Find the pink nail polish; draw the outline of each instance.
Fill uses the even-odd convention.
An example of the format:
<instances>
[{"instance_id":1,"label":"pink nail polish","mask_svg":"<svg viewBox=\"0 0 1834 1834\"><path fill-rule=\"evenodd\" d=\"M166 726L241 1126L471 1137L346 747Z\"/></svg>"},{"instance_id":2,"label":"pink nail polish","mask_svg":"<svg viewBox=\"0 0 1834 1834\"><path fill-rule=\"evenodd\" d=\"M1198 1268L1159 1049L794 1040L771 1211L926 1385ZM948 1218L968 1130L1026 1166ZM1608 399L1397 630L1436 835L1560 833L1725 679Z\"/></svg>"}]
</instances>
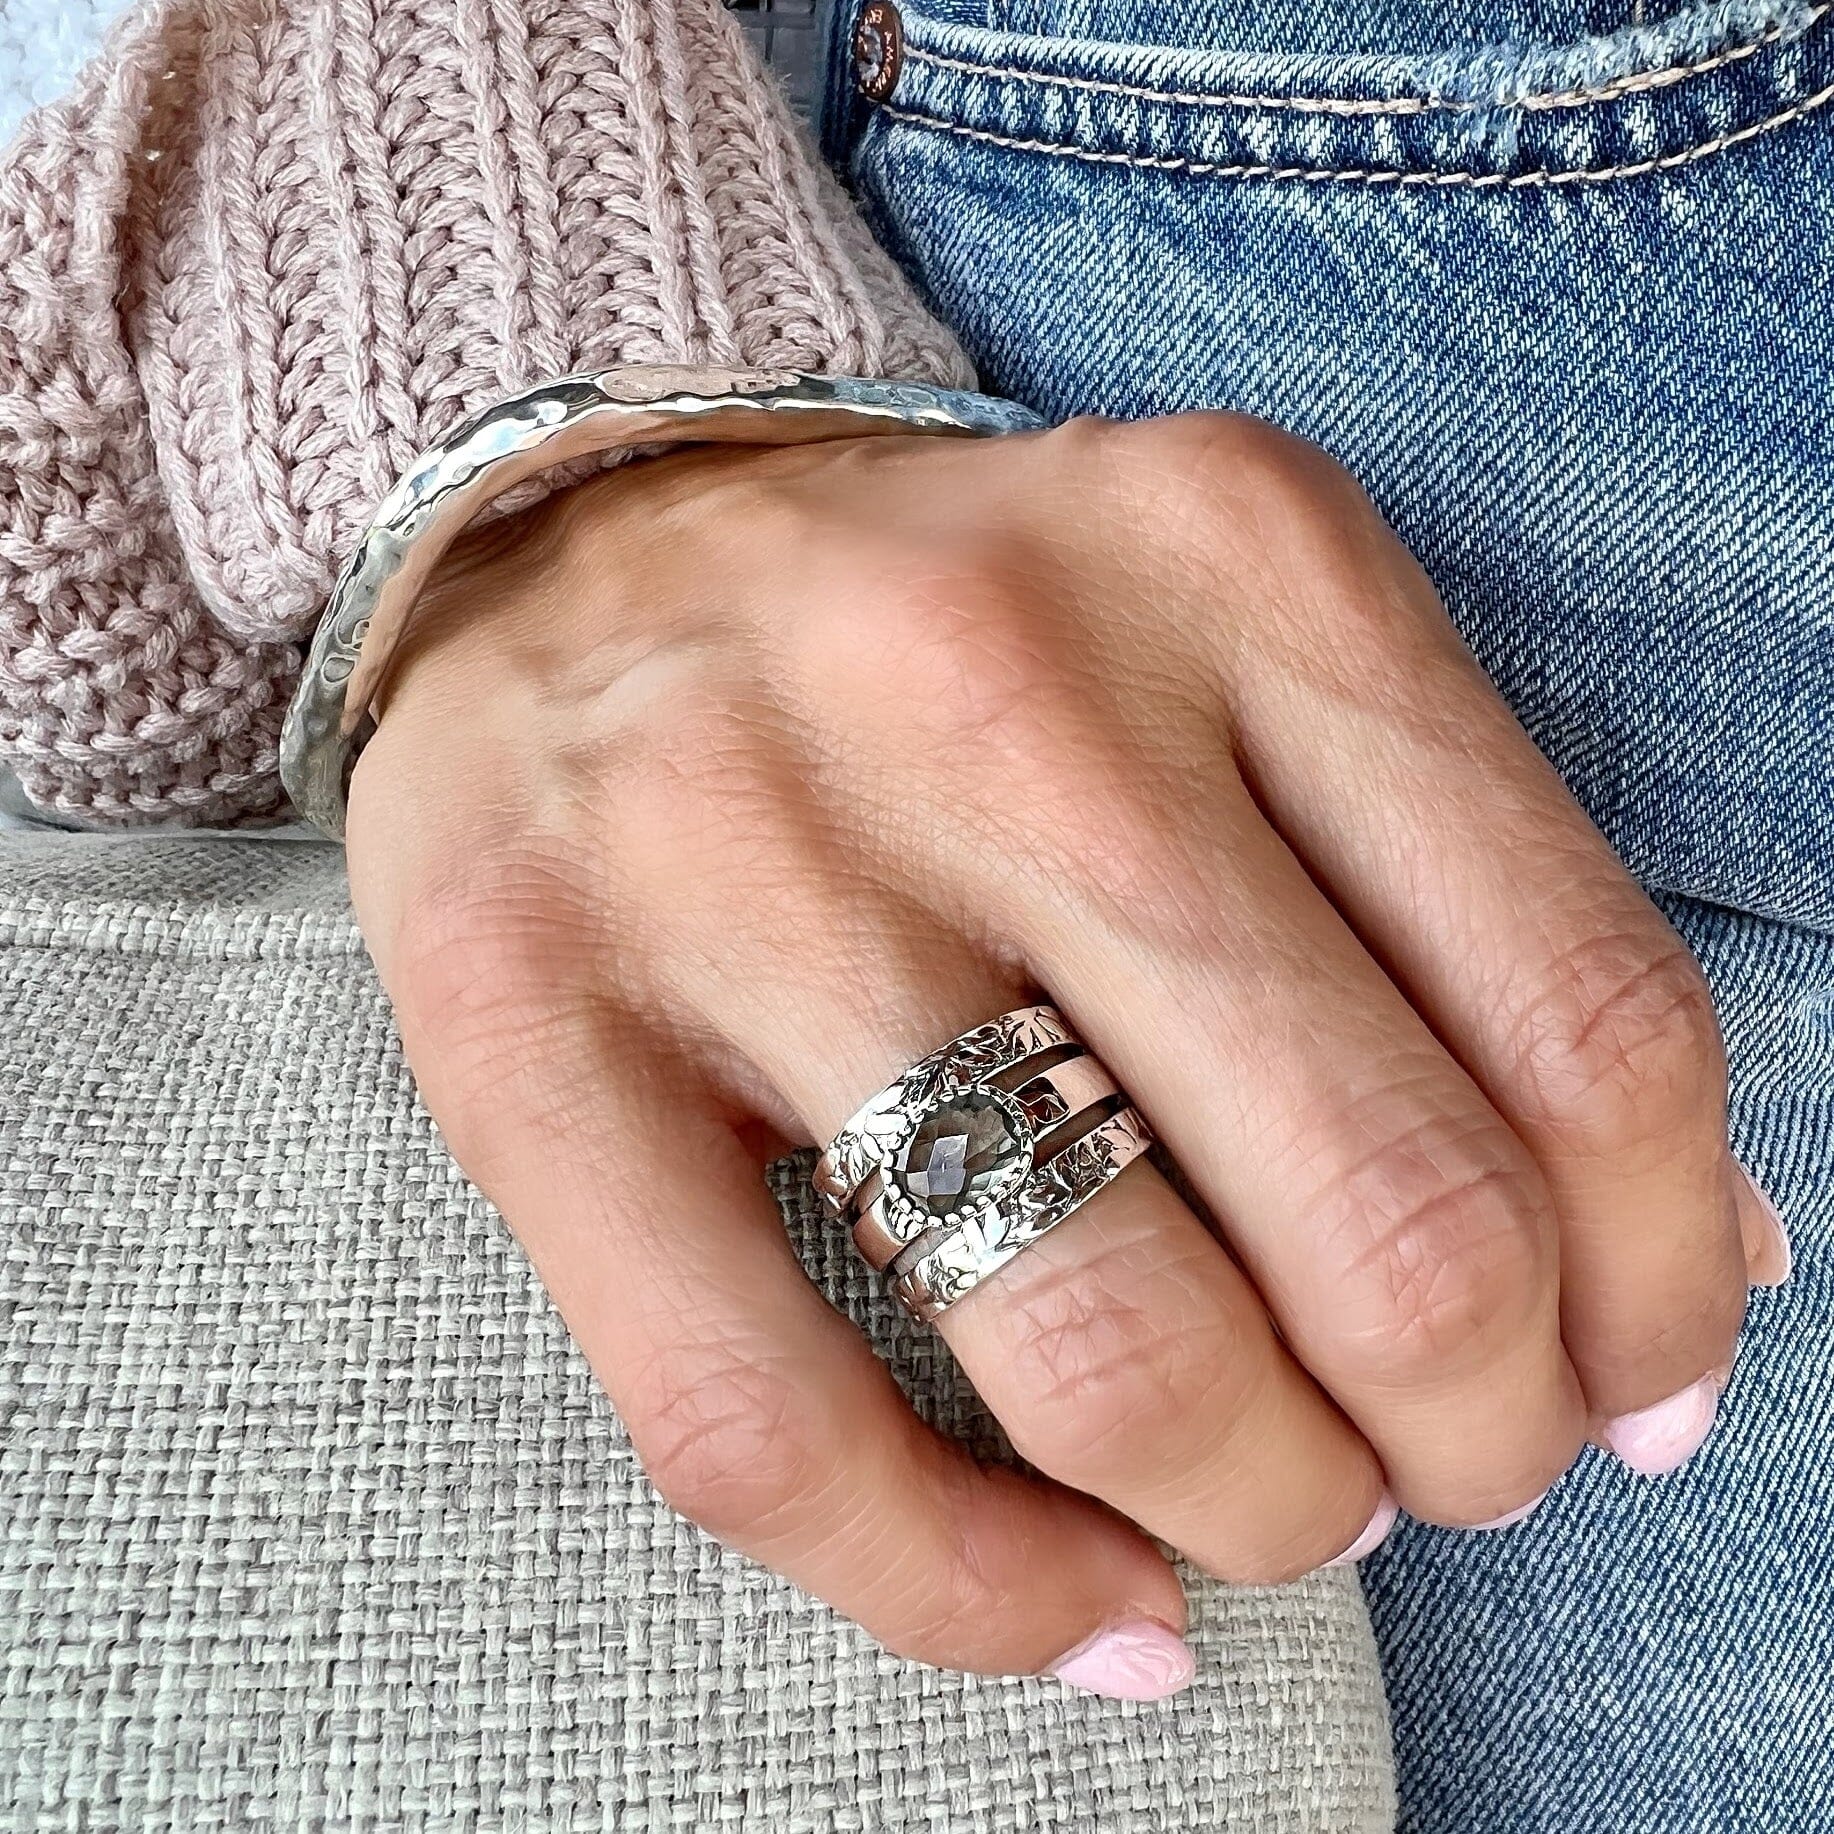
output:
<instances>
[{"instance_id":1,"label":"pink nail polish","mask_svg":"<svg viewBox=\"0 0 1834 1834\"><path fill-rule=\"evenodd\" d=\"M1651 1477L1667 1474L1686 1462L1703 1444L1714 1424L1721 1384L1710 1374L1681 1392L1651 1406L1604 1423L1603 1436L1613 1452L1632 1470Z\"/></svg>"},{"instance_id":2,"label":"pink nail polish","mask_svg":"<svg viewBox=\"0 0 1834 1834\"><path fill-rule=\"evenodd\" d=\"M1495 1519L1472 1525L1472 1532L1491 1532L1506 1529L1522 1522L1537 1509L1548 1493L1544 1491L1533 1499Z\"/></svg>"},{"instance_id":3,"label":"pink nail polish","mask_svg":"<svg viewBox=\"0 0 1834 1834\"><path fill-rule=\"evenodd\" d=\"M1323 1564L1328 1568L1353 1565L1371 1553L1388 1537L1399 1515L1398 1504L1385 1489L1375 1511L1366 1527L1352 1544L1339 1555Z\"/></svg>"},{"instance_id":4,"label":"pink nail polish","mask_svg":"<svg viewBox=\"0 0 1834 1834\"><path fill-rule=\"evenodd\" d=\"M1048 1672L1070 1686L1108 1699L1158 1701L1187 1687L1195 1676L1195 1658L1183 1640L1165 1625L1146 1619L1132 1619L1102 1630L1057 1661Z\"/></svg>"},{"instance_id":5,"label":"pink nail polish","mask_svg":"<svg viewBox=\"0 0 1834 1834\"><path fill-rule=\"evenodd\" d=\"M1767 1285L1780 1285L1788 1280L1793 1269L1793 1254L1787 1230L1777 1206L1749 1172L1739 1168L1770 1238L1773 1256L1780 1264L1780 1270L1763 1283Z\"/></svg>"}]
</instances>

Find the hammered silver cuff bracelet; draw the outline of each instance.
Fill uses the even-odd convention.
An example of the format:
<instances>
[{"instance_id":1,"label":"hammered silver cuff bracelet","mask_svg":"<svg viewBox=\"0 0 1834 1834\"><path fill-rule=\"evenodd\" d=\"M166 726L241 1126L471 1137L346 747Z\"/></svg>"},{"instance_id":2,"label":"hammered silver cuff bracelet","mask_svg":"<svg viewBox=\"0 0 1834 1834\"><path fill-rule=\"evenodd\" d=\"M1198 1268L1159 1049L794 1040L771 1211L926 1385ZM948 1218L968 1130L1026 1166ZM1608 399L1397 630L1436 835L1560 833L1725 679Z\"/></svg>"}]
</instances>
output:
<instances>
[{"instance_id":1,"label":"hammered silver cuff bracelet","mask_svg":"<svg viewBox=\"0 0 1834 1834\"><path fill-rule=\"evenodd\" d=\"M473 417L416 460L384 500L337 579L284 725L280 747L280 777L298 812L334 840L343 838L349 774L374 725L371 710L416 598L442 554L485 507L537 473L572 460L661 445L691 443L790 445L877 434L991 435L1040 429L1045 423L1027 408L991 397L919 384L803 375L791 371L633 366L564 378L525 390Z\"/></svg>"}]
</instances>

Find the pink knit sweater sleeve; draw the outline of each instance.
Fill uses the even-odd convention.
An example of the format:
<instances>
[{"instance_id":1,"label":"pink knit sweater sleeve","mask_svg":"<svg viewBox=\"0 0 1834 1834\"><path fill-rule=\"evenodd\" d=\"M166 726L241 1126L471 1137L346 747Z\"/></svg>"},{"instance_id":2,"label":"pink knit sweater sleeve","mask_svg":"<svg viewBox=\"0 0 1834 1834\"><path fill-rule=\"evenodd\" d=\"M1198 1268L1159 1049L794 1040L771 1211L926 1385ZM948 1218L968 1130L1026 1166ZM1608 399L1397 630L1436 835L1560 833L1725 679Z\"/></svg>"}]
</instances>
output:
<instances>
[{"instance_id":1,"label":"pink knit sweater sleeve","mask_svg":"<svg viewBox=\"0 0 1834 1834\"><path fill-rule=\"evenodd\" d=\"M338 561L409 457L470 410L531 380L615 362L720 362L969 382L960 350L923 312L805 145L719 0L142 0L69 98L32 116L0 165L0 758L40 808L93 823L252 821L283 813L274 752L284 706Z\"/></svg>"}]
</instances>

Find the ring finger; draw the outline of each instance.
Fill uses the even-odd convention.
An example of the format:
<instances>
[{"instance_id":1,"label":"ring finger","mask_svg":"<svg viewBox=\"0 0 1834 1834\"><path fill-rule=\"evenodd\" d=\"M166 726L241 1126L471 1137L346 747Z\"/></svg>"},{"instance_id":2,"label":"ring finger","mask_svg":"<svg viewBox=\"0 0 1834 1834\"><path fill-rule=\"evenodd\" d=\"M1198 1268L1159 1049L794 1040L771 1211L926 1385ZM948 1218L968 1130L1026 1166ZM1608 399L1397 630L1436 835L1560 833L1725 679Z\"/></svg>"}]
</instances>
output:
<instances>
[{"instance_id":1,"label":"ring finger","mask_svg":"<svg viewBox=\"0 0 1834 1834\"><path fill-rule=\"evenodd\" d=\"M1136 1165L945 1313L937 1324L1018 1449L1043 1471L1116 1507L1221 1578L1272 1582L1331 1561L1391 1519L1374 1453L1283 1347L1249 1281L1154 1169ZM1028 998L1016 979L883 895L876 922L850 887L844 922L800 927L791 947L764 935L701 955L714 979L695 996L733 1046L771 1082L819 1139L827 1140L866 1099L931 1049ZM808 939L823 931L850 942L825 957ZM741 960L745 974L726 974L720 964Z\"/></svg>"}]
</instances>

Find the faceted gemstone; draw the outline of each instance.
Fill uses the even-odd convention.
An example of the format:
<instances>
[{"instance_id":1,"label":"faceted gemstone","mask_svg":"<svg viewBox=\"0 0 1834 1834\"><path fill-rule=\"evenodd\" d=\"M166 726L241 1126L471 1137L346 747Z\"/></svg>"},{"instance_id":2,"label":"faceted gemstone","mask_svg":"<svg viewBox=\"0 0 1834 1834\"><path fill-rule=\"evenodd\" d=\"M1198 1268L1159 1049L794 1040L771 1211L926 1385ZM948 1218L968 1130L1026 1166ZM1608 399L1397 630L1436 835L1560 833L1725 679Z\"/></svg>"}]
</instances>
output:
<instances>
[{"instance_id":1,"label":"faceted gemstone","mask_svg":"<svg viewBox=\"0 0 1834 1834\"><path fill-rule=\"evenodd\" d=\"M919 1128L893 1169L902 1190L929 1215L946 1218L985 1193L1023 1148L1006 1113L998 1103L984 1093L971 1092L931 1114Z\"/></svg>"}]
</instances>

